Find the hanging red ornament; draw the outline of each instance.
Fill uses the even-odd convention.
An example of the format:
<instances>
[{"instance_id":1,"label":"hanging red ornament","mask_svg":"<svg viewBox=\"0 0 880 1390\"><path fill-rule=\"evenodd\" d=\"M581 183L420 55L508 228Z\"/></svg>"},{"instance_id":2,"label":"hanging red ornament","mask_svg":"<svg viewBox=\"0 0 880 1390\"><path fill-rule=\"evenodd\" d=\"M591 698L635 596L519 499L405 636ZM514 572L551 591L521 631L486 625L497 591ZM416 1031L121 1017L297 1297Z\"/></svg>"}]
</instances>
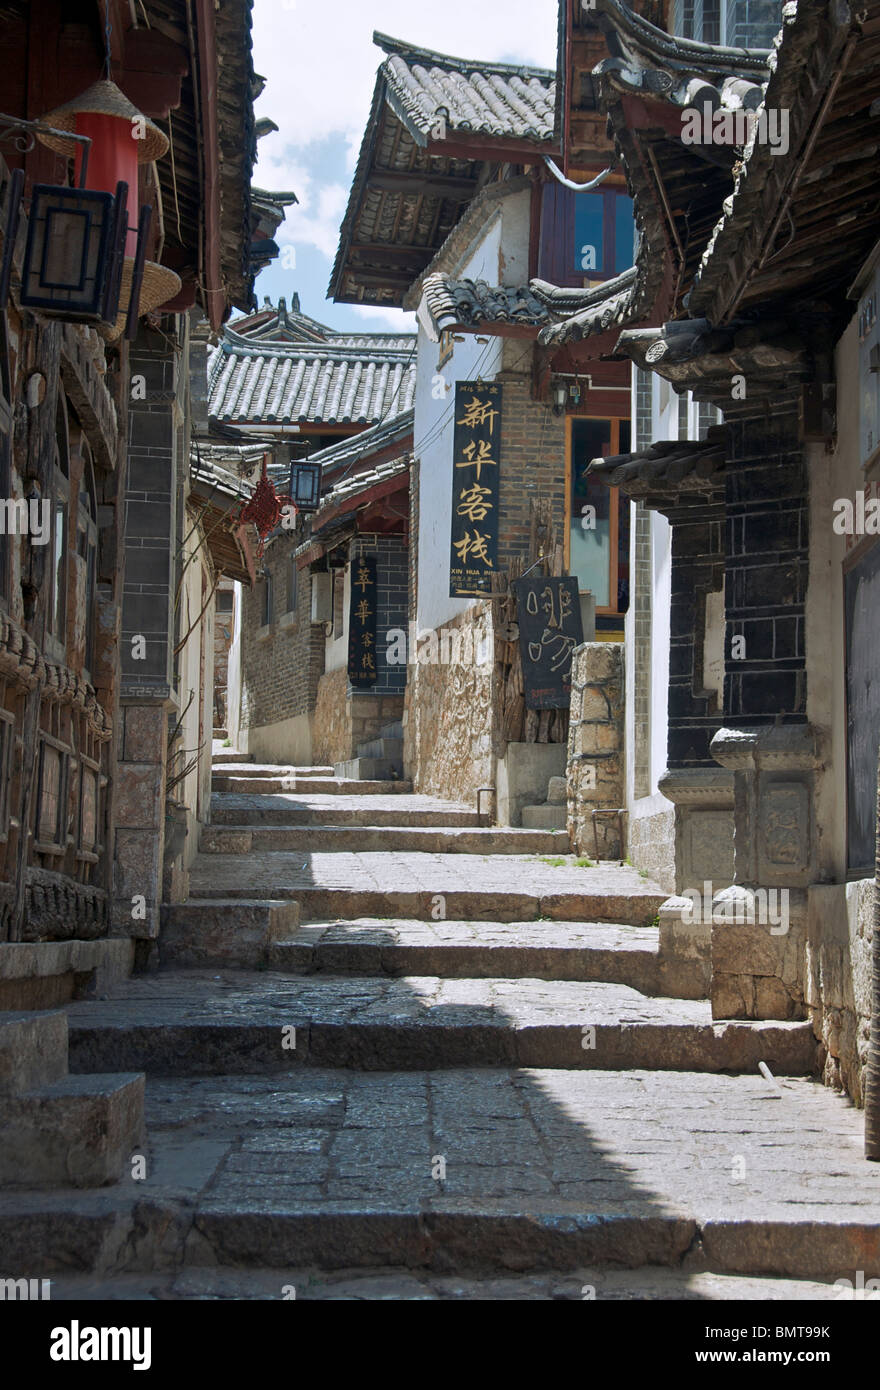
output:
<instances>
[{"instance_id":1,"label":"hanging red ornament","mask_svg":"<svg viewBox=\"0 0 880 1390\"><path fill-rule=\"evenodd\" d=\"M249 522L254 524L260 536L259 557L263 552L265 539L280 521L285 503L277 494L274 486L267 476L267 463L264 457L261 476L250 499L243 507L239 516L239 521L245 523Z\"/></svg>"}]
</instances>

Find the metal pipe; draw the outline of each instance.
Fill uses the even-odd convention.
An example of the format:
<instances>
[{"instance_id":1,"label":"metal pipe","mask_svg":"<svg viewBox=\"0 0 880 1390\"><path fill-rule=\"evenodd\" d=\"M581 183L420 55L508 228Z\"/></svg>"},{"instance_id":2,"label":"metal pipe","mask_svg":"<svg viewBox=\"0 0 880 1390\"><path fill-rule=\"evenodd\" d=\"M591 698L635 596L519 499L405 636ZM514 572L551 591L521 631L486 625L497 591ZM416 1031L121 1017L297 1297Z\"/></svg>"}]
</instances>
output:
<instances>
[{"instance_id":1,"label":"metal pipe","mask_svg":"<svg viewBox=\"0 0 880 1390\"><path fill-rule=\"evenodd\" d=\"M581 184L567 178L548 155L544 155L544 163L557 180L562 185L575 192L590 191L602 183L611 172L613 166L609 166L592 180L586 183Z\"/></svg>"}]
</instances>

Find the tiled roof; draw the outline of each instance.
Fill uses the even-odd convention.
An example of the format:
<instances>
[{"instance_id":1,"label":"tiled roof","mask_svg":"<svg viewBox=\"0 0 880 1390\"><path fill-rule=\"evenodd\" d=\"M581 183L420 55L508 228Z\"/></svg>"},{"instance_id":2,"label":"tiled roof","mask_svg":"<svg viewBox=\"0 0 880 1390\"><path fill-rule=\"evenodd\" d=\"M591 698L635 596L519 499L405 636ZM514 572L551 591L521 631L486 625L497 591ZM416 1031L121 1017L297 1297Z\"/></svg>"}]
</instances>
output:
<instances>
[{"instance_id":1,"label":"tiled roof","mask_svg":"<svg viewBox=\"0 0 880 1390\"><path fill-rule=\"evenodd\" d=\"M321 462L325 478L331 472L353 465L360 459L368 457L388 448L412 435L414 426L414 408L410 408L355 435L347 437L310 455L310 461Z\"/></svg>"},{"instance_id":2,"label":"tiled roof","mask_svg":"<svg viewBox=\"0 0 880 1390\"><path fill-rule=\"evenodd\" d=\"M209 361L209 415L219 420L249 424L278 424L298 422L335 423L371 423L411 407L415 390L415 338L393 338L389 347L354 335L350 339L336 338L331 343L310 345L254 344L227 333Z\"/></svg>"},{"instance_id":3,"label":"tiled roof","mask_svg":"<svg viewBox=\"0 0 880 1390\"><path fill-rule=\"evenodd\" d=\"M443 273L435 273L426 277L423 284L425 303L438 332L456 326L477 327L483 324L519 324L536 327L551 323L551 317L547 307L532 291L529 286L491 286L484 280L455 280Z\"/></svg>"},{"instance_id":4,"label":"tiled roof","mask_svg":"<svg viewBox=\"0 0 880 1390\"><path fill-rule=\"evenodd\" d=\"M551 141L554 134L555 74L545 69L457 58L410 45L376 32L373 41L389 55L379 70L388 83L388 98L400 120L421 146L426 144L440 112L445 116L447 132L481 133L498 137Z\"/></svg>"},{"instance_id":5,"label":"tiled roof","mask_svg":"<svg viewBox=\"0 0 880 1390\"><path fill-rule=\"evenodd\" d=\"M395 477L404 475L408 471L412 455L407 453L404 457L382 464L371 470L346 477L334 486L322 499L321 509L315 514L315 522L319 521L321 513L346 500L352 500L368 491L377 485ZM318 528L313 524L313 530Z\"/></svg>"},{"instance_id":6,"label":"tiled roof","mask_svg":"<svg viewBox=\"0 0 880 1390\"><path fill-rule=\"evenodd\" d=\"M531 292L550 312L550 322L539 333L540 344L547 346L557 346L603 333L614 327L623 326L639 317L640 309L637 293L639 282L639 269L633 267L600 285L583 290L558 288L540 280L531 281Z\"/></svg>"}]
</instances>

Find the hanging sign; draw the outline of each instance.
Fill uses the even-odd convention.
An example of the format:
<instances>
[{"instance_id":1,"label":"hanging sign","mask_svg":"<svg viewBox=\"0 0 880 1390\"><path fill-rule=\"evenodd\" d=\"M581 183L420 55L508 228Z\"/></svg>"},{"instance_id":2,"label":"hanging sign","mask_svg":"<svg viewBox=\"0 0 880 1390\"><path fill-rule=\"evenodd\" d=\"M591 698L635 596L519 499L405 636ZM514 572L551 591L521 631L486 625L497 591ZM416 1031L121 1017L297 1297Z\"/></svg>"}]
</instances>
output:
<instances>
[{"instance_id":1,"label":"hanging sign","mask_svg":"<svg viewBox=\"0 0 880 1390\"><path fill-rule=\"evenodd\" d=\"M377 678L377 662L376 643L377 621L376 613L377 605L376 557L358 556L353 559L351 571L351 591L349 617L348 676L352 686L362 687L374 685Z\"/></svg>"},{"instance_id":2,"label":"hanging sign","mask_svg":"<svg viewBox=\"0 0 880 1390\"><path fill-rule=\"evenodd\" d=\"M583 634L577 577L548 577L538 575L524 577L514 582L517 605L517 615L526 707L530 709L565 708L570 703L572 652L583 640Z\"/></svg>"},{"instance_id":3,"label":"hanging sign","mask_svg":"<svg viewBox=\"0 0 880 1390\"><path fill-rule=\"evenodd\" d=\"M456 382L453 446L452 512L449 592L452 597L485 594L491 592L491 579L497 567L499 474L502 389L500 385L478 382Z\"/></svg>"}]
</instances>

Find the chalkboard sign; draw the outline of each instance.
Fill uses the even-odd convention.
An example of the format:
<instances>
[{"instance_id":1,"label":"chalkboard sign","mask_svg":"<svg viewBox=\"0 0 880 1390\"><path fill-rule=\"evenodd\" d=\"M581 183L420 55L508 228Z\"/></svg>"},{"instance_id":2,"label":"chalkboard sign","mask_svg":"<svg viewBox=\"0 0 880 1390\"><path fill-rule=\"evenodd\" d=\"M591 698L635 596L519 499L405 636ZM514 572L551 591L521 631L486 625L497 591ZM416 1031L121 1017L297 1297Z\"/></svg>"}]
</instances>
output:
<instances>
[{"instance_id":1,"label":"chalkboard sign","mask_svg":"<svg viewBox=\"0 0 880 1390\"><path fill-rule=\"evenodd\" d=\"M563 577L528 576L514 582L517 605L517 615L526 707L530 709L565 708L570 703L572 652L583 640L578 581L575 576Z\"/></svg>"},{"instance_id":2,"label":"chalkboard sign","mask_svg":"<svg viewBox=\"0 0 880 1390\"><path fill-rule=\"evenodd\" d=\"M849 873L872 874L875 857L877 768L880 737L880 643L877 638L880 621L880 544L874 544L844 575L847 714L847 858Z\"/></svg>"}]
</instances>

